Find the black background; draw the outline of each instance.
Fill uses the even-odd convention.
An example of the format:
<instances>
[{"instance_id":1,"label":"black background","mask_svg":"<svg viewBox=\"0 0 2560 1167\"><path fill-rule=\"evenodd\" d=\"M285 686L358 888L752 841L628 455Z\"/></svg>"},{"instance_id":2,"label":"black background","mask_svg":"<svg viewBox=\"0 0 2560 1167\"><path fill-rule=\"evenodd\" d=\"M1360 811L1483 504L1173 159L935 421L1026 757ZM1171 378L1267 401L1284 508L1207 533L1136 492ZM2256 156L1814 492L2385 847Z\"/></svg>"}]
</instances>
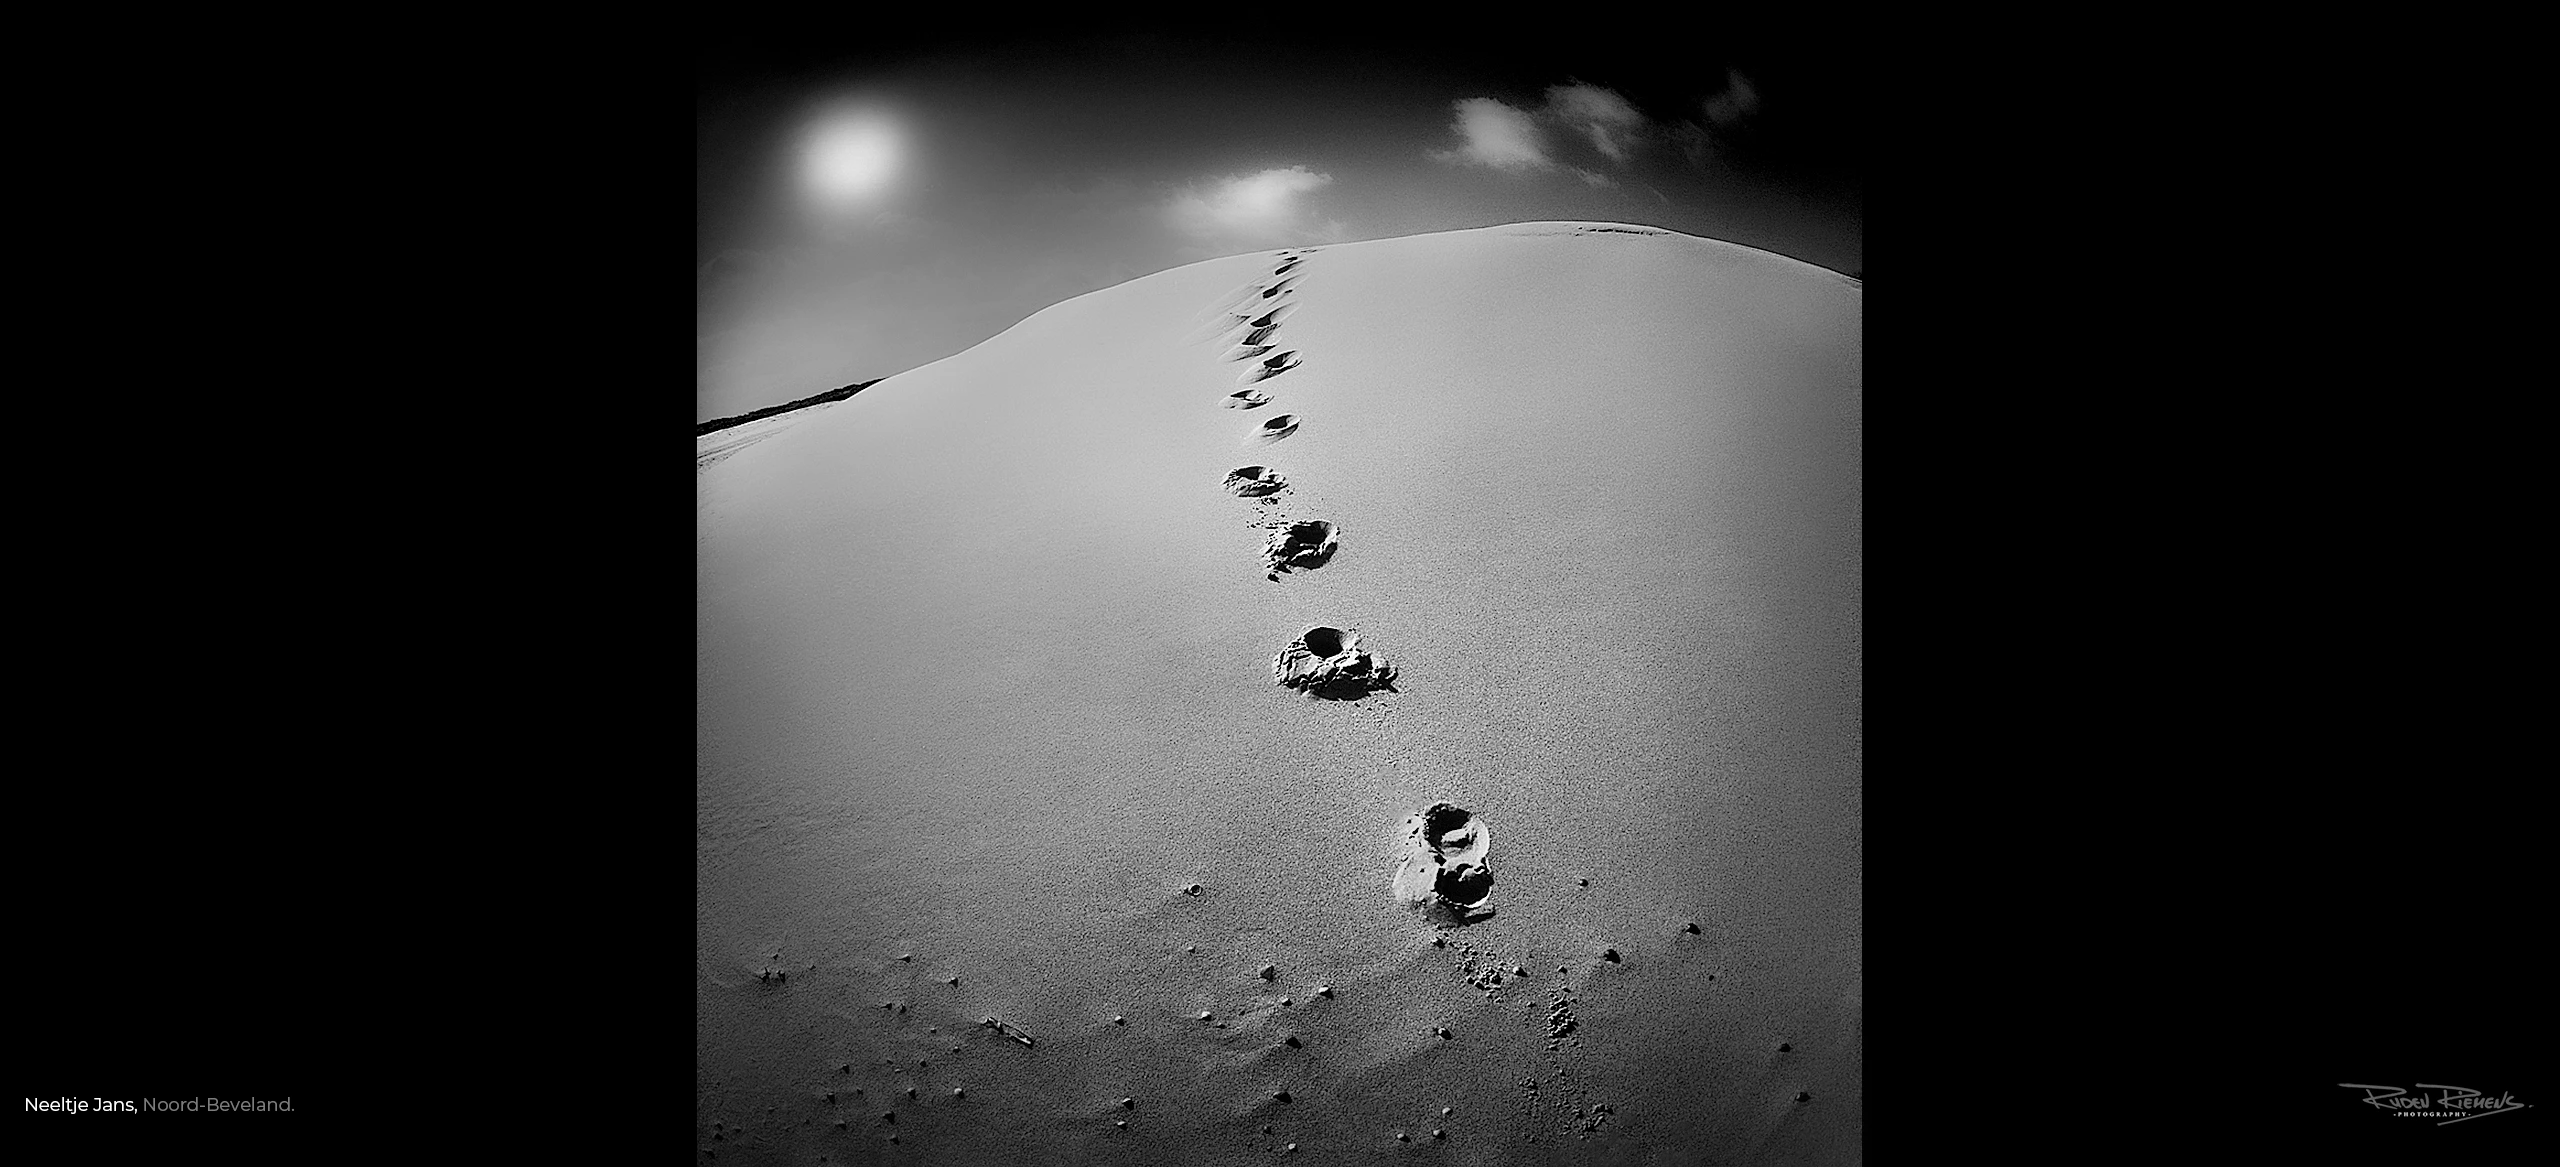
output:
<instances>
[{"instance_id":1,"label":"black background","mask_svg":"<svg viewBox=\"0 0 2560 1167\"><path fill-rule=\"evenodd\" d=\"M22 1116L29 1138L96 1156L235 1148L274 1162L378 1155L683 1156L693 1118L692 475L684 461L691 119L707 39L671 30L556 28L437 33L273 68L173 61L203 140L174 148L206 176L176 220L163 191L125 188L102 207L117 236L185 227L194 256L136 287L124 270L69 298L115 371L33 435L96 431L30 474L23 571L51 598L28 608L19 815L16 1074L24 1097L293 1097L293 1115ZM2542 820L2523 809L2538 754L2516 748L2542 640L2496 451L2503 401L2442 384L2456 329L2435 292L2463 257L2411 246L2378 258L2307 145L2216 134L2280 67L2253 53L1990 52L1968 29L1831 29L1802 72L1870 81L1815 117L1802 161L1872 175L1880 311L1869 320L1870 665L1866 741L1879 1010L1867 1065L1868 1133L1885 1159L1955 1147L2076 1159L2092 1148L2246 1161L2506 1162L2548 1125L2543 965L2525 953L2544 916ZM1546 81L1559 51L1645 56L1684 76L1717 28L1647 25L1438 39L1453 52L1511 54ZM2382 1115L2337 1082L2509 1090L2536 1109L2447 1127ZM122 92L100 124L169 103ZM105 304L157 304L143 335ZM71 129L65 139L106 155L113 135Z\"/></svg>"}]
</instances>

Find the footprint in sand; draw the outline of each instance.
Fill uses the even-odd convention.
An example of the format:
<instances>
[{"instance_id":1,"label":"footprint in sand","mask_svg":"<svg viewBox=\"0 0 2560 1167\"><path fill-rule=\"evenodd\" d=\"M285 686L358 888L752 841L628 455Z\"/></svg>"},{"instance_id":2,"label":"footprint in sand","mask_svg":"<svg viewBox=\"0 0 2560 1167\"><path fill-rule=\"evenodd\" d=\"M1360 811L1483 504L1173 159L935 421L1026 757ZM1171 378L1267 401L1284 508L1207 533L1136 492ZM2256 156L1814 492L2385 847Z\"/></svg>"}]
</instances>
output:
<instances>
[{"instance_id":1,"label":"footprint in sand","mask_svg":"<svg viewBox=\"0 0 2560 1167\"><path fill-rule=\"evenodd\" d=\"M1255 465L1236 468L1225 478L1225 489L1230 493L1242 497L1268 497L1285 488L1287 482L1274 470L1266 466Z\"/></svg>"},{"instance_id":2,"label":"footprint in sand","mask_svg":"<svg viewBox=\"0 0 2560 1167\"><path fill-rule=\"evenodd\" d=\"M1319 520L1289 523L1272 534L1263 555L1269 571L1285 573L1294 570L1311 570L1325 564L1338 550L1339 529L1334 523Z\"/></svg>"},{"instance_id":3,"label":"footprint in sand","mask_svg":"<svg viewBox=\"0 0 2560 1167\"><path fill-rule=\"evenodd\" d=\"M1277 376L1297 367L1302 363L1295 350L1287 350L1264 358L1251 367L1238 381L1239 386L1254 384Z\"/></svg>"},{"instance_id":4,"label":"footprint in sand","mask_svg":"<svg viewBox=\"0 0 2560 1167\"><path fill-rule=\"evenodd\" d=\"M1494 878L1486 861L1490 834L1482 820L1451 803L1437 802L1406 820L1402 836L1403 856L1393 880L1398 899L1450 922L1468 923L1494 914L1488 902Z\"/></svg>"},{"instance_id":5,"label":"footprint in sand","mask_svg":"<svg viewBox=\"0 0 2560 1167\"><path fill-rule=\"evenodd\" d=\"M1249 433L1247 439L1248 443L1267 443L1279 441L1295 433L1299 426L1299 418L1293 414L1283 414L1267 418Z\"/></svg>"},{"instance_id":6,"label":"footprint in sand","mask_svg":"<svg viewBox=\"0 0 2560 1167\"><path fill-rule=\"evenodd\" d=\"M1357 699L1377 690L1394 691L1395 668L1378 656L1360 648L1358 630L1318 626L1310 627L1274 657L1273 670L1277 684L1328 699Z\"/></svg>"},{"instance_id":7,"label":"footprint in sand","mask_svg":"<svg viewBox=\"0 0 2560 1167\"><path fill-rule=\"evenodd\" d=\"M1258 359L1271 352L1275 346L1268 344L1245 344L1241 343L1227 350L1222 359L1231 362Z\"/></svg>"},{"instance_id":8,"label":"footprint in sand","mask_svg":"<svg viewBox=\"0 0 2560 1167\"><path fill-rule=\"evenodd\" d=\"M1227 404L1229 408L1249 410L1268 404L1271 398L1260 390L1246 389L1228 395Z\"/></svg>"}]
</instances>

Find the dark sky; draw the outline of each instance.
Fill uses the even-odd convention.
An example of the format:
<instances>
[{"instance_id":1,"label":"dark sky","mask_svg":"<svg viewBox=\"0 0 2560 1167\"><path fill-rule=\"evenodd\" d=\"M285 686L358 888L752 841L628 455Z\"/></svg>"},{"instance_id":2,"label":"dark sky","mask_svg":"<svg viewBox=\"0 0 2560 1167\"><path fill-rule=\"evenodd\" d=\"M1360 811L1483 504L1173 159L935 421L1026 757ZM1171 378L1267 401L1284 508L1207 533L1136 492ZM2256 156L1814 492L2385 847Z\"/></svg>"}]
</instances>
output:
<instances>
[{"instance_id":1,"label":"dark sky","mask_svg":"<svg viewBox=\"0 0 2560 1167\"><path fill-rule=\"evenodd\" d=\"M1552 34L1460 42L1437 36L1351 49L1312 38L1144 33L891 40L823 34L706 37L698 64L698 419L728 415L922 365L968 348L1057 301L1196 260L1280 246L1361 240L1537 219L1624 220L1748 244L1846 272L1861 270L1861 61L1840 54L1721 41L1711 34L1619 28L1604 37Z\"/></svg>"}]
</instances>

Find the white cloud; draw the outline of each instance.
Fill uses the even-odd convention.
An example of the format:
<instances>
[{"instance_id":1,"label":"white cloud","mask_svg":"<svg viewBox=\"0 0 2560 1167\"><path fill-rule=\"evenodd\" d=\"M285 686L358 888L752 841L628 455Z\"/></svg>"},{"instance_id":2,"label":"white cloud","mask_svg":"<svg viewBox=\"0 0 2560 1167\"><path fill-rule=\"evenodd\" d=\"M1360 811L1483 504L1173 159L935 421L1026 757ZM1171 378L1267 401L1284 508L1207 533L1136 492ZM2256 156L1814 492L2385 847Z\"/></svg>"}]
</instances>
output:
<instances>
[{"instance_id":1,"label":"white cloud","mask_svg":"<svg viewBox=\"0 0 2560 1167\"><path fill-rule=\"evenodd\" d=\"M1725 91L1705 101L1704 112L1709 121L1720 128L1729 128L1758 109L1760 105L1760 98L1748 79L1736 69L1729 69Z\"/></svg>"},{"instance_id":2,"label":"white cloud","mask_svg":"<svg viewBox=\"0 0 2560 1167\"><path fill-rule=\"evenodd\" d=\"M1546 128L1586 139L1599 154L1623 169L1637 149L1658 133L1647 118L1624 97L1601 86L1577 82L1548 87L1543 105L1535 110L1516 108L1492 98L1470 98L1452 104L1457 116L1450 127L1461 141L1456 149L1430 151L1430 157L1443 163L1478 165L1518 174L1553 170L1560 166L1549 151ZM1616 184L1589 169L1566 167L1594 187Z\"/></svg>"},{"instance_id":3,"label":"white cloud","mask_svg":"<svg viewBox=\"0 0 2560 1167\"><path fill-rule=\"evenodd\" d=\"M1194 238L1219 240L1251 246L1267 240L1288 241L1318 229L1308 221L1301 197L1332 182L1332 176L1299 165L1196 184L1176 192L1163 207L1169 223Z\"/></svg>"},{"instance_id":4,"label":"white cloud","mask_svg":"<svg viewBox=\"0 0 2560 1167\"><path fill-rule=\"evenodd\" d=\"M1518 173L1552 168L1532 114L1491 98L1470 98L1452 103L1457 115L1451 127L1462 139L1458 149L1432 152L1430 157L1446 163L1481 165Z\"/></svg>"},{"instance_id":5,"label":"white cloud","mask_svg":"<svg viewBox=\"0 0 2560 1167\"><path fill-rule=\"evenodd\" d=\"M1648 120L1623 97L1603 87L1578 83L1549 87L1543 116L1548 120L1584 133L1599 152L1623 167L1629 151L1641 142Z\"/></svg>"}]
</instances>

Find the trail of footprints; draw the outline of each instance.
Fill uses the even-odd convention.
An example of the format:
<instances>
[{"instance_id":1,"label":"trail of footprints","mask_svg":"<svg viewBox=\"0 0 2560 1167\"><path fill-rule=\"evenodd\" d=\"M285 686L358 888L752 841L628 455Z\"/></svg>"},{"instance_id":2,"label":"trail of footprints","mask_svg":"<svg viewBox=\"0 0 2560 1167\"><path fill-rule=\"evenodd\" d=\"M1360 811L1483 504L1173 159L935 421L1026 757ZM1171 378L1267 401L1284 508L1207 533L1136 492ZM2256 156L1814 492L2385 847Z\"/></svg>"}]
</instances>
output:
<instances>
[{"instance_id":1,"label":"trail of footprints","mask_svg":"<svg viewBox=\"0 0 2560 1167\"><path fill-rule=\"evenodd\" d=\"M1302 366L1302 355L1281 340L1281 325L1296 308L1294 300L1307 250L1282 252L1270 275L1237 291L1213 308L1205 340L1227 342L1223 360L1244 366L1223 404L1230 409L1252 412L1272 403L1272 392L1259 387ZM1274 656L1272 667L1277 684L1328 699L1357 699L1379 690L1393 691L1394 668L1361 646L1357 630L1317 626L1307 629ZM1276 583L1283 574L1320 568L1338 553L1342 529L1329 520L1289 520L1268 509L1256 524L1270 532L1262 556L1266 577ZM1224 483L1226 491L1270 509L1288 483L1271 466L1249 465L1231 470ZM1297 435L1305 419L1295 412L1276 411L1251 422L1241 440L1248 447L1273 445Z\"/></svg>"}]
</instances>

